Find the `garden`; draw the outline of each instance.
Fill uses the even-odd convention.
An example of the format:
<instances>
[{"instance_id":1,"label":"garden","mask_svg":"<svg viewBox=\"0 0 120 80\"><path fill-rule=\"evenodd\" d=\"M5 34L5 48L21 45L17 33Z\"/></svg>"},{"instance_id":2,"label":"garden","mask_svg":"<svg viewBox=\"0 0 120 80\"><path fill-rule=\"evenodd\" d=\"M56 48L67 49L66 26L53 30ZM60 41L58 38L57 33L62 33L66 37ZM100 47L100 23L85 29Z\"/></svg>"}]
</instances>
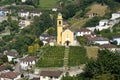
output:
<instances>
[{"instance_id":1,"label":"garden","mask_svg":"<svg viewBox=\"0 0 120 80\"><path fill-rule=\"evenodd\" d=\"M42 48L43 51L42 56L37 62L36 65L36 67L62 67L63 65L63 61L64 55L65 47L61 46L50 46Z\"/></svg>"},{"instance_id":2,"label":"garden","mask_svg":"<svg viewBox=\"0 0 120 80\"><path fill-rule=\"evenodd\" d=\"M88 60L87 54L86 53L86 49L84 47L76 46L70 46L69 53L69 61L68 66L76 66L81 64L85 64Z\"/></svg>"}]
</instances>

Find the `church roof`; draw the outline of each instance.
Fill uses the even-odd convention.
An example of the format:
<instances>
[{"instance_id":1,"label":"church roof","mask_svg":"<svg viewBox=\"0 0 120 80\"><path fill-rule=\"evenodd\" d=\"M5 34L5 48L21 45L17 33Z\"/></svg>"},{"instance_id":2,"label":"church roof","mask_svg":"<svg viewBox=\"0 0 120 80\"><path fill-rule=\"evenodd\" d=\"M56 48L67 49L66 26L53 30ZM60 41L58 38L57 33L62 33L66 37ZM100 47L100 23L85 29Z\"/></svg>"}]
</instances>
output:
<instances>
[{"instance_id":1,"label":"church roof","mask_svg":"<svg viewBox=\"0 0 120 80\"><path fill-rule=\"evenodd\" d=\"M75 32L71 29L69 28L63 28L63 32L67 31L65 30L70 30L71 32Z\"/></svg>"},{"instance_id":2,"label":"church roof","mask_svg":"<svg viewBox=\"0 0 120 80\"><path fill-rule=\"evenodd\" d=\"M58 16L62 16L62 14L60 13L58 13Z\"/></svg>"}]
</instances>

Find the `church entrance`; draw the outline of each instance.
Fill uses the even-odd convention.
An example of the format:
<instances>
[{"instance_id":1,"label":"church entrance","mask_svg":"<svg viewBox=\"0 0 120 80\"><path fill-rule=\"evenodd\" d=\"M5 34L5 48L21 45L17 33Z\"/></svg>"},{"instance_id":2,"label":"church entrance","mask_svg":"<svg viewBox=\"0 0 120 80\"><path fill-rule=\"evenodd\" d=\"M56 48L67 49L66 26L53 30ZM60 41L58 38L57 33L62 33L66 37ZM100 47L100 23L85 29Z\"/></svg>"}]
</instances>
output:
<instances>
[{"instance_id":1,"label":"church entrance","mask_svg":"<svg viewBox=\"0 0 120 80\"><path fill-rule=\"evenodd\" d=\"M65 42L68 47L70 42L71 41L66 40L68 41Z\"/></svg>"}]
</instances>

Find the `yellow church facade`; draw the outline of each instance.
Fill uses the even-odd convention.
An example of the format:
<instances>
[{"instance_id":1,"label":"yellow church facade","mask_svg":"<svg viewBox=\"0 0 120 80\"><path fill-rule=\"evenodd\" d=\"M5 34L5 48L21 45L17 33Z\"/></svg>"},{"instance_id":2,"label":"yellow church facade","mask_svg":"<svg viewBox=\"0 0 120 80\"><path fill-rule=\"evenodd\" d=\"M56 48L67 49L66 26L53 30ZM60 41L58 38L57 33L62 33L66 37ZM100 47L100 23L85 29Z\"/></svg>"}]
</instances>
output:
<instances>
[{"instance_id":1,"label":"yellow church facade","mask_svg":"<svg viewBox=\"0 0 120 80\"><path fill-rule=\"evenodd\" d=\"M65 29L63 29L63 20L62 15L63 14L59 13L57 19L57 44L60 45L64 45L62 46L68 45L66 46L73 45L74 45L74 32L72 32L69 28Z\"/></svg>"}]
</instances>

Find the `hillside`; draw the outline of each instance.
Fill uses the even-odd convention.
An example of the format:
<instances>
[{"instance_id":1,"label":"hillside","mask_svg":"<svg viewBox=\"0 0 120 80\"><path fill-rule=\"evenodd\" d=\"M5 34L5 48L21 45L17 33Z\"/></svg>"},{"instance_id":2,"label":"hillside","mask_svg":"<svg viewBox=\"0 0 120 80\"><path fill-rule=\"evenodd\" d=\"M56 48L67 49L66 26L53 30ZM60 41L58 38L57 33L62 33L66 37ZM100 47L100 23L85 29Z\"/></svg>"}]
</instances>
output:
<instances>
[{"instance_id":1,"label":"hillside","mask_svg":"<svg viewBox=\"0 0 120 80\"><path fill-rule=\"evenodd\" d=\"M107 6L105 5L102 6L101 4L94 3L89 6L87 7L91 10L86 13L96 13L100 16L104 16L107 11ZM76 28L81 27L90 19L92 18L88 18L74 19L74 18L70 20L67 21L71 23L71 28Z\"/></svg>"},{"instance_id":2,"label":"hillside","mask_svg":"<svg viewBox=\"0 0 120 80\"><path fill-rule=\"evenodd\" d=\"M105 16L104 15L108 9L107 10L107 5L103 5L95 3L94 3L88 7L92 10L88 11L91 13L96 13L101 16Z\"/></svg>"},{"instance_id":3,"label":"hillside","mask_svg":"<svg viewBox=\"0 0 120 80\"><path fill-rule=\"evenodd\" d=\"M57 4L57 0L40 0L40 7L49 9L53 7Z\"/></svg>"}]
</instances>

